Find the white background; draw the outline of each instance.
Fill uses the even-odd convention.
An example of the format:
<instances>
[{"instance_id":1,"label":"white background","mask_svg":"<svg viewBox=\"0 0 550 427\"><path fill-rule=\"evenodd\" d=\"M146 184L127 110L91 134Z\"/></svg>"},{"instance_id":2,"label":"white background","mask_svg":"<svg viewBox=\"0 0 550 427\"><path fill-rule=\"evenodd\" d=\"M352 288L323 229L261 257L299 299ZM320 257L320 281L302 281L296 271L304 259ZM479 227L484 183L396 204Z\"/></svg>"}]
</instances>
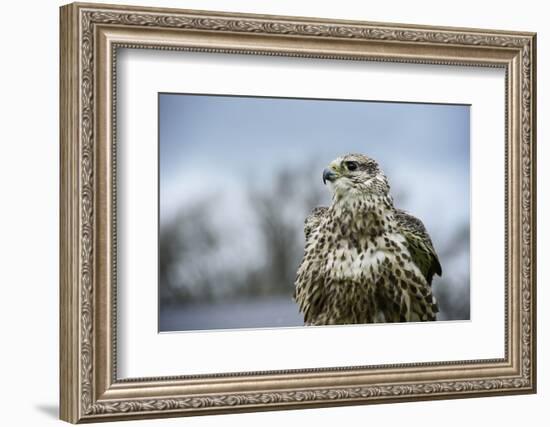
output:
<instances>
[{"instance_id":1,"label":"white background","mask_svg":"<svg viewBox=\"0 0 550 427\"><path fill-rule=\"evenodd\" d=\"M504 237L502 231L504 227L504 70L491 68L449 67L339 61L322 61L307 59L249 56L229 61L227 55L140 50L124 50L118 56L117 126L119 151L118 214L118 242L117 283L119 340L118 353L118 374L120 378L166 376L207 373L296 369L304 368L500 358L504 356ZM186 333L157 333L157 263L158 220L157 215L157 101L158 93L169 91L183 93L214 93L402 101L441 102L471 104L471 166L472 192L471 321L388 325L362 325L316 328L301 328L213 331ZM223 357L219 357L211 348L224 348ZM485 174L488 162L493 164L493 174Z\"/></svg>"},{"instance_id":2,"label":"white background","mask_svg":"<svg viewBox=\"0 0 550 427\"><path fill-rule=\"evenodd\" d=\"M58 127L58 7L61 3L54 1L28 1L3 4L1 88L2 122L0 128L0 182L2 206L0 228L2 304L0 310L2 329L2 347L0 366L2 412L0 416L3 425L57 425L58 376ZM542 238L550 232L544 218L550 215L550 195L544 192L550 173L540 166L538 175L539 197L539 215L538 238L540 264L538 277L539 323L539 394L535 395L308 410L258 413L156 421L129 422L123 425L176 425L199 426L235 425L335 425L343 422L391 426L406 421L408 425L419 426L434 423L450 426L478 425L489 422L495 425L545 425L547 421L550 379L546 365L550 352L550 339L545 334L550 318L547 307L550 295L545 286L550 271L544 261L550 250L550 244ZM351 0L309 2L286 0L260 2L231 0L143 1L134 0L135 4L336 18L538 31L539 117L548 117L550 113L546 75L550 75L548 29L543 1L495 2L464 1L451 3L418 1L358 2ZM544 142L548 137L548 126L539 119L539 166L550 163L550 152Z\"/></svg>"}]
</instances>

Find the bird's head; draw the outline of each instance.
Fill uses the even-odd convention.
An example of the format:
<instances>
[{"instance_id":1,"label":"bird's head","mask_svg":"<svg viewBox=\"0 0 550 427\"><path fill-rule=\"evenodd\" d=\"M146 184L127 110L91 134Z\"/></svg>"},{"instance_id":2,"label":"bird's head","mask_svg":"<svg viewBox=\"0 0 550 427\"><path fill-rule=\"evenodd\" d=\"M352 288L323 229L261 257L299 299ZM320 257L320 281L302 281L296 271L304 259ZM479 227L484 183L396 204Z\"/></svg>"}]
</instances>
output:
<instances>
[{"instance_id":1,"label":"bird's head","mask_svg":"<svg viewBox=\"0 0 550 427\"><path fill-rule=\"evenodd\" d=\"M387 196L389 192L389 186L386 177L375 160L362 154L347 154L332 161L323 172L323 182L328 185L334 195L338 197L370 195Z\"/></svg>"}]
</instances>

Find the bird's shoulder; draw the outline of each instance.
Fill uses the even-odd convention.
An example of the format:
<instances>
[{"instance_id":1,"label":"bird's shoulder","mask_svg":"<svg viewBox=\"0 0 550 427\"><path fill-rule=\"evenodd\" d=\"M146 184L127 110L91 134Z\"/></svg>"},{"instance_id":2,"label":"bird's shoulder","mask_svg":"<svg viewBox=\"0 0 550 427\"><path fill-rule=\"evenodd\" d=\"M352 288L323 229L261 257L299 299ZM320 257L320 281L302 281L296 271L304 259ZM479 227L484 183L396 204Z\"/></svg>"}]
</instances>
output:
<instances>
[{"instance_id":1,"label":"bird's shoulder","mask_svg":"<svg viewBox=\"0 0 550 427\"><path fill-rule=\"evenodd\" d=\"M304 222L304 232L307 239L311 234L311 232L315 230L319 225L323 219L327 216L329 208L327 207L318 207L314 208L306 218Z\"/></svg>"},{"instance_id":2,"label":"bird's shoulder","mask_svg":"<svg viewBox=\"0 0 550 427\"><path fill-rule=\"evenodd\" d=\"M398 225L401 230L406 232L413 233L424 238L429 240L430 238L424 225L422 221L408 212L404 210L400 209L395 209L395 217Z\"/></svg>"},{"instance_id":3,"label":"bird's shoulder","mask_svg":"<svg viewBox=\"0 0 550 427\"><path fill-rule=\"evenodd\" d=\"M401 209L395 209L395 218L400 232L405 238L413 260L425 277L428 283L431 284L434 274L442 275L442 268L437 254L435 250L431 239L423 223L420 219Z\"/></svg>"}]
</instances>

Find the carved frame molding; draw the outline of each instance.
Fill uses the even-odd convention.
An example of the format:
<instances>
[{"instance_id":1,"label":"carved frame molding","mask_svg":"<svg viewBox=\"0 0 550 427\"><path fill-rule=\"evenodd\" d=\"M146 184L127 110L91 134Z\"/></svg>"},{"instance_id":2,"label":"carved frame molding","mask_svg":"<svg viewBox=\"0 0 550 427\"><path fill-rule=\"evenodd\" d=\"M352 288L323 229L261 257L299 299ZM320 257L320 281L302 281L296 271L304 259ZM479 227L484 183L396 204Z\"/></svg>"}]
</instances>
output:
<instances>
[{"instance_id":1,"label":"carved frame molding","mask_svg":"<svg viewBox=\"0 0 550 427\"><path fill-rule=\"evenodd\" d=\"M61 7L61 57L60 116L61 154L61 382L61 419L76 422L351 404L357 404L535 392L536 387L535 282L536 191L535 182L535 34L529 33L430 27L301 18L84 4L73 4ZM334 59L503 67L507 73L506 164L506 338L504 359L382 366L243 373L185 377L118 380L116 376L116 234L116 147L116 50L121 47L327 58Z\"/></svg>"}]
</instances>

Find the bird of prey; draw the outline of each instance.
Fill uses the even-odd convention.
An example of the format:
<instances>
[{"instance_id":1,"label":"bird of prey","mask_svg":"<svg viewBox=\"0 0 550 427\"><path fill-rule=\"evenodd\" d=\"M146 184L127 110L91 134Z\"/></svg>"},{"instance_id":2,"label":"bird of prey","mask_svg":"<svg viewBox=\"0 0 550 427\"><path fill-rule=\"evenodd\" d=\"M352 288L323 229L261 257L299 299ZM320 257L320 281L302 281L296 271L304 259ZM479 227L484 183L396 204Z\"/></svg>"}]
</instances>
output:
<instances>
[{"instance_id":1,"label":"bird of prey","mask_svg":"<svg viewBox=\"0 0 550 427\"><path fill-rule=\"evenodd\" d=\"M431 240L422 222L408 213L394 207L387 178L375 160L361 154L348 154L334 160L323 172L323 182L330 187L332 194L331 206L315 208L305 221L305 249L303 258L297 272L294 297L307 325L354 324L388 322L435 321L438 307L432 292L431 284L434 274L442 275L441 265Z\"/></svg>"}]
</instances>

